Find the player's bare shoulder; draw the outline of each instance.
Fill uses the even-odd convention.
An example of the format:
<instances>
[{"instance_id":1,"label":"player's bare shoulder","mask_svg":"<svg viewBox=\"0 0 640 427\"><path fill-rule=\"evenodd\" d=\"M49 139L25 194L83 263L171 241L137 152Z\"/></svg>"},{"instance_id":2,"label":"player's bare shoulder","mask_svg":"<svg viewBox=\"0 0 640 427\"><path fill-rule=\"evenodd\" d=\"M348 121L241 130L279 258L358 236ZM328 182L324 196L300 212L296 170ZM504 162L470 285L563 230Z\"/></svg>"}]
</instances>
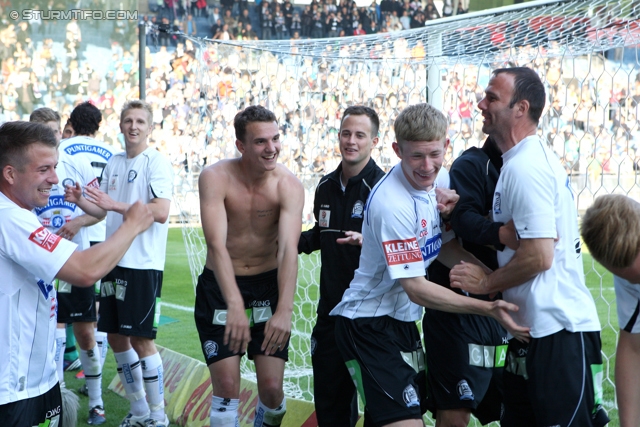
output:
<instances>
[{"instance_id":1,"label":"player's bare shoulder","mask_svg":"<svg viewBox=\"0 0 640 427\"><path fill-rule=\"evenodd\" d=\"M201 173L199 179L199 186L201 193L203 189L211 188L213 186L219 190L225 190L233 180L237 166L233 163L237 163L238 159L223 159L205 168Z\"/></svg>"}]
</instances>

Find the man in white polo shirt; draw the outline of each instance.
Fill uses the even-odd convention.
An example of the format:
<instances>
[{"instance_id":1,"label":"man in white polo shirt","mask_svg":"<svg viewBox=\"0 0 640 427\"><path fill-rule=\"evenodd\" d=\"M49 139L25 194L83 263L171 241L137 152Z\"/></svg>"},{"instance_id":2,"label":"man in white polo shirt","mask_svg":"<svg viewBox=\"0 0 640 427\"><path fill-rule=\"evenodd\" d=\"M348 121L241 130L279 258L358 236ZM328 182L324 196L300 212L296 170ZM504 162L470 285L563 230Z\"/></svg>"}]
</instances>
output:
<instances>
[{"instance_id":1,"label":"man in white polo shirt","mask_svg":"<svg viewBox=\"0 0 640 427\"><path fill-rule=\"evenodd\" d=\"M149 208L138 202L125 213L123 225L104 243L83 251L76 251L77 244L51 233L40 224L32 209L48 204L51 188L59 182L54 169L58 160L57 147L58 143L51 129L41 123L10 122L0 126L0 258L0 269L5 277L0 283L0 335L4 350L0 354L0 418L4 425L29 426L60 422L62 413L61 400L55 361L55 340L57 297L52 282L57 278L78 286L89 287L100 277L112 269L137 235L152 224L152 216Z\"/></svg>"}]
</instances>

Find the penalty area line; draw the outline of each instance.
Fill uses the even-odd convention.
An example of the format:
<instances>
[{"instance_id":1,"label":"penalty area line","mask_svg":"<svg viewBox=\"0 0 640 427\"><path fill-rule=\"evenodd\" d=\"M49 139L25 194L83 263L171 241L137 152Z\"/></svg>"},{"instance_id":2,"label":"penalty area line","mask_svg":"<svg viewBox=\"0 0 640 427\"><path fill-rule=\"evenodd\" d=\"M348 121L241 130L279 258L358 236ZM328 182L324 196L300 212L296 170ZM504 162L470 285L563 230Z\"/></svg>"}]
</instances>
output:
<instances>
[{"instance_id":1,"label":"penalty area line","mask_svg":"<svg viewBox=\"0 0 640 427\"><path fill-rule=\"evenodd\" d=\"M166 307L178 310L187 312L194 313L194 307L191 307L174 304L166 302L162 301L164 302L161 302L162 307Z\"/></svg>"}]
</instances>

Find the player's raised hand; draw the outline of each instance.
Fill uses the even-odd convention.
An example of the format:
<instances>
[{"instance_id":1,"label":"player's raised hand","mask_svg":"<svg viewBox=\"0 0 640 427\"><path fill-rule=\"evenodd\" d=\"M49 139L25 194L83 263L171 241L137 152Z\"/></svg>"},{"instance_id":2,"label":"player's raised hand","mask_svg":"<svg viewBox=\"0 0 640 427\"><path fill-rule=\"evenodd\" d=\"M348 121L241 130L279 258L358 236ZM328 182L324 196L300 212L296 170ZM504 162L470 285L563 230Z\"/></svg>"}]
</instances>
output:
<instances>
[{"instance_id":1,"label":"player's raised hand","mask_svg":"<svg viewBox=\"0 0 640 427\"><path fill-rule=\"evenodd\" d=\"M460 197L455 191L456 190L441 188L436 188L436 197L437 207L440 213L443 218L448 219Z\"/></svg>"},{"instance_id":2,"label":"player's raised hand","mask_svg":"<svg viewBox=\"0 0 640 427\"><path fill-rule=\"evenodd\" d=\"M228 306L224 337L224 344L228 346L230 350L236 354L241 353L245 353L249 342L251 341L251 337L249 325L249 320L242 305L236 306Z\"/></svg>"},{"instance_id":3,"label":"player's raised hand","mask_svg":"<svg viewBox=\"0 0 640 427\"><path fill-rule=\"evenodd\" d=\"M274 354L279 350L285 348L289 339L291 331L291 315L277 310L266 323L264 333L265 337L261 349L268 355Z\"/></svg>"},{"instance_id":4,"label":"player's raised hand","mask_svg":"<svg viewBox=\"0 0 640 427\"><path fill-rule=\"evenodd\" d=\"M84 189L84 197L89 201L93 203L102 209L106 211L114 210L115 203L111 197L106 193L97 188L85 186Z\"/></svg>"},{"instance_id":5,"label":"player's raised hand","mask_svg":"<svg viewBox=\"0 0 640 427\"><path fill-rule=\"evenodd\" d=\"M128 208L124 215L123 221L134 225L136 229L136 235L146 230L153 224L154 220L153 214L148 206L140 201L137 201Z\"/></svg>"},{"instance_id":6,"label":"player's raised hand","mask_svg":"<svg viewBox=\"0 0 640 427\"><path fill-rule=\"evenodd\" d=\"M358 232L354 231L347 231L346 230L345 235L347 237L335 239L338 244L348 244L358 246L362 246L362 240L363 242L362 234Z\"/></svg>"},{"instance_id":7,"label":"player's raised hand","mask_svg":"<svg viewBox=\"0 0 640 427\"><path fill-rule=\"evenodd\" d=\"M521 326L515 323L510 313L518 311L519 307L514 304L502 300L498 300L491 302L492 306L490 313L490 315L500 323L517 339L524 342L528 342L530 338L530 333L529 335L530 328Z\"/></svg>"},{"instance_id":8,"label":"player's raised hand","mask_svg":"<svg viewBox=\"0 0 640 427\"><path fill-rule=\"evenodd\" d=\"M79 182L76 182L74 186L70 185L65 186L65 201L76 204L78 204L79 200L83 197L83 191L81 186Z\"/></svg>"}]
</instances>

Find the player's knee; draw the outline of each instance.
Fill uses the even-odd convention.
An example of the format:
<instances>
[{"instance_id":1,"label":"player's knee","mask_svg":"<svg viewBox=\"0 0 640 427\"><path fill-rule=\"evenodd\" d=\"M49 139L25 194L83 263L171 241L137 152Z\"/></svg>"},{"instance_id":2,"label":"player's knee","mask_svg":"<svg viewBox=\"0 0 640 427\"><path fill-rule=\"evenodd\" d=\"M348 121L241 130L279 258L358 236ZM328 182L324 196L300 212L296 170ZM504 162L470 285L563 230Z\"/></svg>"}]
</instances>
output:
<instances>
[{"instance_id":1,"label":"player's knee","mask_svg":"<svg viewBox=\"0 0 640 427\"><path fill-rule=\"evenodd\" d=\"M470 409L457 409L455 410L438 410L437 414L436 427L467 427L469 423L470 419Z\"/></svg>"},{"instance_id":2,"label":"player's knee","mask_svg":"<svg viewBox=\"0 0 640 427\"><path fill-rule=\"evenodd\" d=\"M215 396L220 396L226 398L236 398L239 388L239 383L233 376L229 375L218 375L214 378L212 378L212 384L213 392Z\"/></svg>"},{"instance_id":3,"label":"player's knee","mask_svg":"<svg viewBox=\"0 0 640 427\"><path fill-rule=\"evenodd\" d=\"M277 378L262 378L258 386L259 390L259 396L263 403L269 407L274 408L279 405L282 401L284 397L281 380Z\"/></svg>"}]
</instances>

